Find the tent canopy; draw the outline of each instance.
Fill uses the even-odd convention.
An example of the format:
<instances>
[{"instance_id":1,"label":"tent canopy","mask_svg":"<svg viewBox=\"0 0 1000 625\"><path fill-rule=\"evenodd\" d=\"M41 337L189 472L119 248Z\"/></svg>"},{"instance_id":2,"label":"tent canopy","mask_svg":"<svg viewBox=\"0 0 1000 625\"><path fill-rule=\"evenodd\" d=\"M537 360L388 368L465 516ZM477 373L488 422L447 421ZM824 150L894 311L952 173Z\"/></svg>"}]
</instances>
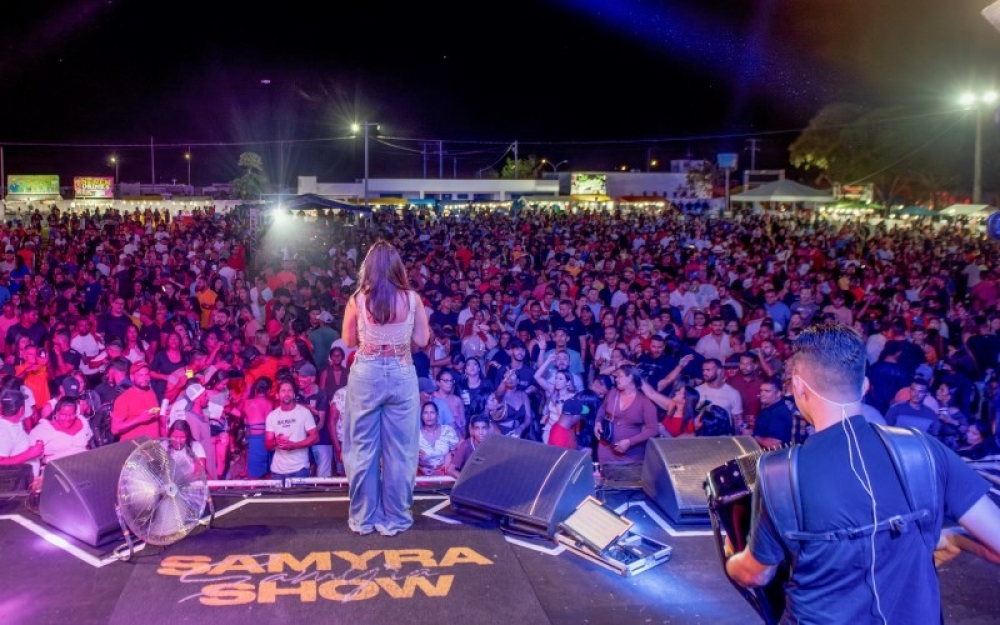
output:
<instances>
[{"instance_id":1,"label":"tent canopy","mask_svg":"<svg viewBox=\"0 0 1000 625\"><path fill-rule=\"evenodd\" d=\"M971 215L979 213L982 211L984 215L991 211L985 210L991 208L987 205L981 204L954 204L941 210L940 214L944 216L956 216Z\"/></svg>"},{"instance_id":2,"label":"tent canopy","mask_svg":"<svg viewBox=\"0 0 1000 625\"><path fill-rule=\"evenodd\" d=\"M347 202L328 198L315 194L310 193L289 197L285 197L280 202L272 202L270 206L291 210L334 209L353 211L365 211L364 207Z\"/></svg>"},{"instance_id":3,"label":"tent canopy","mask_svg":"<svg viewBox=\"0 0 1000 625\"><path fill-rule=\"evenodd\" d=\"M790 180L778 180L729 197L731 202L800 202L823 203L833 203L835 200L831 194Z\"/></svg>"},{"instance_id":4,"label":"tent canopy","mask_svg":"<svg viewBox=\"0 0 1000 625\"><path fill-rule=\"evenodd\" d=\"M938 212L921 206L909 206L899 210L898 214L902 215L921 216L934 216L939 214Z\"/></svg>"},{"instance_id":5,"label":"tent canopy","mask_svg":"<svg viewBox=\"0 0 1000 625\"><path fill-rule=\"evenodd\" d=\"M281 208L292 210L331 209L337 209L358 212L367 210L364 206L352 204L347 202L326 198L316 194L303 194L283 199L280 203ZM279 206L279 203L273 202L270 206L275 207Z\"/></svg>"}]
</instances>

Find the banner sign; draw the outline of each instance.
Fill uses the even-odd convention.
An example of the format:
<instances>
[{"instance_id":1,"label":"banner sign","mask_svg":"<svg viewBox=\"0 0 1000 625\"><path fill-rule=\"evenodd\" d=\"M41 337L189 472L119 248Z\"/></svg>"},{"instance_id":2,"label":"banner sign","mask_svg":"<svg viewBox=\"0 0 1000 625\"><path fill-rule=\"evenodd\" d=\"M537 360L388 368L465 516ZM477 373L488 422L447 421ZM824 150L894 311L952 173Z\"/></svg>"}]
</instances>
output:
<instances>
[{"instance_id":1,"label":"banner sign","mask_svg":"<svg viewBox=\"0 0 1000 625\"><path fill-rule=\"evenodd\" d=\"M25 195L60 195L59 179L59 175L8 175L7 180L7 194L12 196Z\"/></svg>"},{"instance_id":2,"label":"banner sign","mask_svg":"<svg viewBox=\"0 0 1000 625\"><path fill-rule=\"evenodd\" d=\"M113 177L78 176L74 178L74 187L75 197L79 199L92 198L105 198L109 199L113 198L114 181Z\"/></svg>"},{"instance_id":3,"label":"banner sign","mask_svg":"<svg viewBox=\"0 0 1000 625\"><path fill-rule=\"evenodd\" d=\"M848 185L834 184L833 189L834 198L840 201L849 201L865 203L871 203L874 198L874 183L864 183L862 184Z\"/></svg>"},{"instance_id":4,"label":"banner sign","mask_svg":"<svg viewBox=\"0 0 1000 625\"><path fill-rule=\"evenodd\" d=\"M469 547L453 547L439 553L425 549L368 550L362 552L342 551L320 551L303 554L280 553L230 554L219 560L206 555L174 555L163 558L157 570L158 575L175 579L189 591L180 602L195 600L203 605L216 607L255 604L272 604L280 600L314 603L320 600L339 602L364 601L380 595L396 599L412 599L416 597L448 597L456 578L469 568L494 565L493 561Z\"/></svg>"},{"instance_id":5,"label":"banner sign","mask_svg":"<svg viewBox=\"0 0 1000 625\"><path fill-rule=\"evenodd\" d=\"M717 163L720 169L738 169L738 153L719 153L717 156Z\"/></svg>"}]
</instances>

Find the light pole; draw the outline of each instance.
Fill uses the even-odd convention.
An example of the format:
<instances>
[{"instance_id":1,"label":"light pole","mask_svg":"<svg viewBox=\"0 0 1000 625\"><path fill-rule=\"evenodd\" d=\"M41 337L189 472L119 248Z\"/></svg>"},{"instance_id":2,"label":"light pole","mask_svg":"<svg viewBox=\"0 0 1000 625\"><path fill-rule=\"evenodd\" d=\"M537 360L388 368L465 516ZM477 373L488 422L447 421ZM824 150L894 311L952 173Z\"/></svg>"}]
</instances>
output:
<instances>
[{"instance_id":1,"label":"light pole","mask_svg":"<svg viewBox=\"0 0 1000 625\"><path fill-rule=\"evenodd\" d=\"M117 199L118 195L117 190L119 187L119 164L120 162L116 154L113 154L110 158L110 162L115 168L115 177L113 191L113 199Z\"/></svg>"},{"instance_id":2,"label":"light pole","mask_svg":"<svg viewBox=\"0 0 1000 625\"><path fill-rule=\"evenodd\" d=\"M559 168L564 164L568 163L568 160L563 160L557 163L553 163L547 159L543 158L540 162L544 165L548 165L552 167L554 173L558 173Z\"/></svg>"},{"instance_id":3,"label":"light pole","mask_svg":"<svg viewBox=\"0 0 1000 625\"><path fill-rule=\"evenodd\" d=\"M1000 97L996 91L991 90L980 94L970 92L963 94L960 100L962 105L968 109L973 109L976 120L976 129L974 153L974 170L972 200L972 204L981 204L982 194L982 112L985 107L996 104Z\"/></svg>"},{"instance_id":4,"label":"light pole","mask_svg":"<svg viewBox=\"0 0 1000 625\"><path fill-rule=\"evenodd\" d=\"M185 159L187 162L187 184L188 188L190 194L193 195L193 191L191 188L191 156L190 147L188 147L188 150L185 154Z\"/></svg>"},{"instance_id":5,"label":"light pole","mask_svg":"<svg viewBox=\"0 0 1000 625\"><path fill-rule=\"evenodd\" d=\"M352 131L355 133L363 127L364 133L364 205L366 210L369 210L368 195L369 173L369 146L368 142L369 134L369 128L372 127L378 130L379 123L364 121L366 122L356 123L352 125Z\"/></svg>"}]
</instances>

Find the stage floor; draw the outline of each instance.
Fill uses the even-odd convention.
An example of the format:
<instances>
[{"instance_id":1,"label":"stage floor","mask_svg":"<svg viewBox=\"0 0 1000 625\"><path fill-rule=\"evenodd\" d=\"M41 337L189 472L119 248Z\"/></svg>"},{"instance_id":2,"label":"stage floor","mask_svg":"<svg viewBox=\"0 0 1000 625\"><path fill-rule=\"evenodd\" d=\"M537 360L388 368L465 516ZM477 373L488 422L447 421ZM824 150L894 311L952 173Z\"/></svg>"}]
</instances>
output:
<instances>
[{"instance_id":1,"label":"stage floor","mask_svg":"<svg viewBox=\"0 0 1000 625\"><path fill-rule=\"evenodd\" d=\"M0 502L0 577L0 622L6 625L66 623L240 623L301 622L302 617L340 624L434 622L436 616L471 623L631 624L636 623L755 623L759 619L724 578L710 528L673 528L641 491L623 490L599 493L607 504L636 523L638 533L672 546L672 559L628 579L582 558L551 541L511 536L488 524L459 520L449 510L446 492L417 492L415 527L397 537L355 536L346 527L346 495L335 491L256 496L216 495L216 522L165 548L145 546L128 562L117 561L108 549L98 551L53 531L19 501ZM996 623L1000 608L996 567L964 554L940 570L946 624Z\"/></svg>"}]
</instances>

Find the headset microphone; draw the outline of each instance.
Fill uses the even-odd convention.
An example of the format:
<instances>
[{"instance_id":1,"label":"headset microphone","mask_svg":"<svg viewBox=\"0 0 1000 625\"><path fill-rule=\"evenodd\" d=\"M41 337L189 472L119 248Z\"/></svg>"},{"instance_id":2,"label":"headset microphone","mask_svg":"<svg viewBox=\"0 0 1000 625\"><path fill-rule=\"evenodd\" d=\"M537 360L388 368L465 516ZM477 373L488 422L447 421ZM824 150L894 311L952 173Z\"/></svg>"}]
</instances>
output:
<instances>
[{"instance_id":1,"label":"headset microphone","mask_svg":"<svg viewBox=\"0 0 1000 625\"><path fill-rule=\"evenodd\" d=\"M875 539L879 523L877 514L877 505L870 478L853 425L849 421L846 409L850 405L862 403L863 397L850 402L840 403L829 399L817 392L801 377L795 376L792 381L794 385L796 379L808 388L812 393L825 402L841 408L841 426L847 439L849 459L851 469L862 488L871 500L873 522L872 531L870 536L871 556L870 574L872 582L872 590L878 615L884 625L888 623L882 611L880 597L878 591L875 573L876 569L876 554ZM854 461L854 449L856 449L863 476L857 472Z\"/></svg>"}]
</instances>

